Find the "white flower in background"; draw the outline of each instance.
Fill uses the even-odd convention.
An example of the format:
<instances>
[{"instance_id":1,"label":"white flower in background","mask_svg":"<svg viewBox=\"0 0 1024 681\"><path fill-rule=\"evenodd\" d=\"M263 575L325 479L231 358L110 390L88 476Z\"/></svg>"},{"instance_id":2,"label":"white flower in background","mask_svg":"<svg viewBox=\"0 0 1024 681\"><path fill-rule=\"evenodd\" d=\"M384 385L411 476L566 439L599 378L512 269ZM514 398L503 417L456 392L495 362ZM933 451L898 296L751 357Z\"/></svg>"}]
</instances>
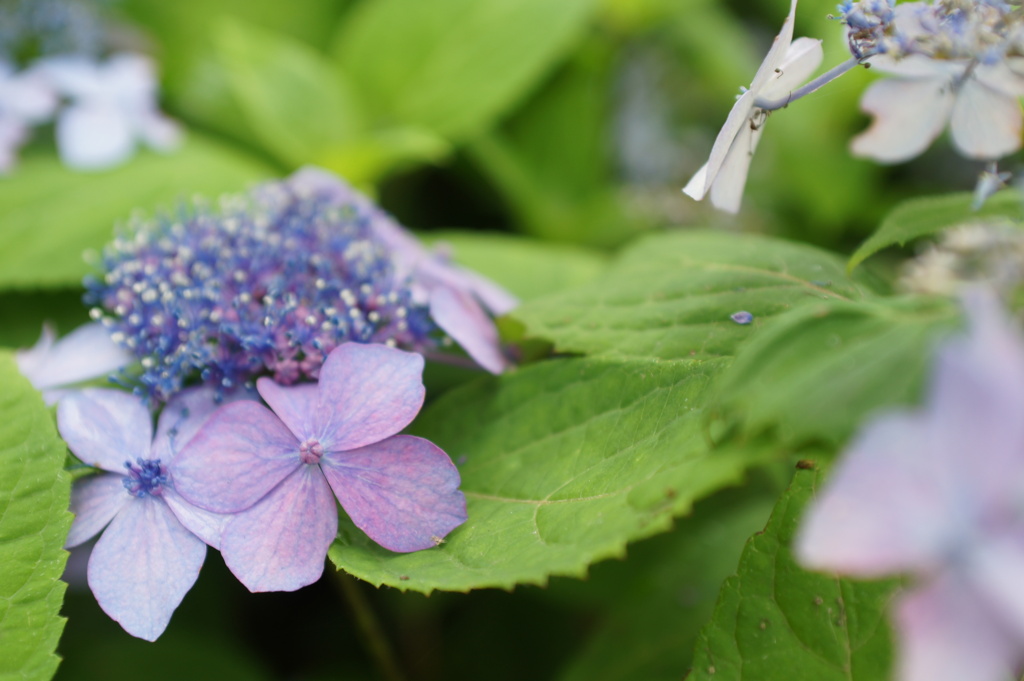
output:
<instances>
[{"instance_id":1,"label":"white flower in background","mask_svg":"<svg viewBox=\"0 0 1024 681\"><path fill-rule=\"evenodd\" d=\"M55 404L75 384L106 376L135 361L131 354L114 343L108 331L100 323L90 323L80 327L58 341L51 325L44 325L40 339L32 348L15 352L15 360L19 369L35 388L41 391L47 404Z\"/></svg>"},{"instance_id":2,"label":"white flower in background","mask_svg":"<svg viewBox=\"0 0 1024 681\"><path fill-rule=\"evenodd\" d=\"M85 56L75 55L52 57L41 60L37 66L51 81L59 93L70 101L58 115L56 132L58 149L62 160L69 167L80 170L96 170L118 165L132 156L139 141L158 151L171 151L180 144L182 133L178 125L159 111L156 100L157 84L152 62L141 54L120 53L101 63Z\"/></svg>"},{"instance_id":3,"label":"white flower in background","mask_svg":"<svg viewBox=\"0 0 1024 681\"><path fill-rule=\"evenodd\" d=\"M1024 496L1024 339L989 290L974 288L964 297L969 319L969 333L945 343L937 355L924 407L883 413L867 424L851 443L806 513L794 549L803 566L864 578L900 573L912 575L915 583L894 602L894 621L899 647L897 678L901 681L1001 681L1018 677L1024 650Z\"/></svg>"},{"instance_id":4,"label":"white flower in background","mask_svg":"<svg viewBox=\"0 0 1024 681\"><path fill-rule=\"evenodd\" d=\"M771 100L785 98L787 94L804 82L819 66L823 54L820 40L800 38L793 42L793 24L797 1L792 0L789 15L748 89L738 98L714 143L709 160L691 179L682 191L696 200L702 200L708 193L715 208L734 213L738 212L752 156L759 141L767 112L755 105L758 99Z\"/></svg>"},{"instance_id":5,"label":"white flower in background","mask_svg":"<svg viewBox=\"0 0 1024 681\"><path fill-rule=\"evenodd\" d=\"M1022 118L1019 98L1024 95L1024 58L1010 54L1022 27L1011 6L1000 3L982 2L962 4L913 2L896 5L886 52L869 58L871 69L894 77L871 84L860 103L863 110L875 117L870 128L852 141L852 153L885 163L897 163L914 157L923 152L948 125L956 151L971 159L996 160L1021 148Z\"/></svg>"},{"instance_id":6,"label":"white flower in background","mask_svg":"<svg viewBox=\"0 0 1024 681\"><path fill-rule=\"evenodd\" d=\"M28 70L17 72L11 63L0 60L0 173L9 171L15 163L17 150L26 141L31 126L45 122L54 114L58 100L55 91L41 73L35 70Z\"/></svg>"}]
</instances>

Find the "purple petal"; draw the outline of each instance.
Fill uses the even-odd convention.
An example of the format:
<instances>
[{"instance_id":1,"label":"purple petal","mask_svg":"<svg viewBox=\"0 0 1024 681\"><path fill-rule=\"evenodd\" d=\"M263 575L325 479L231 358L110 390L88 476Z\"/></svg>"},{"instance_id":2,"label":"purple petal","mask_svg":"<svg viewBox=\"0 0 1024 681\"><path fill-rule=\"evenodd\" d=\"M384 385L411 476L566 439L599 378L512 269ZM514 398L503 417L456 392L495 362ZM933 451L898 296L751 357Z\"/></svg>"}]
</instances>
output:
<instances>
[{"instance_id":1,"label":"purple petal","mask_svg":"<svg viewBox=\"0 0 1024 681\"><path fill-rule=\"evenodd\" d=\"M315 430L325 450L334 451L352 449L380 441L399 432L413 420L423 404L425 390L421 379L423 367L423 356L376 344L345 343L331 352L321 368Z\"/></svg>"},{"instance_id":2,"label":"purple petal","mask_svg":"<svg viewBox=\"0 0 1024 681\"><path fill-rule=\"evenodd\" d=\"M459 268L459 274L463 279L467 291L479 299L488 310L496 316L501 316L509 313L519 305L519 300L498 284L474 271Z\"/></svg>"},{"instance_id":3,"label":"purple petal","mask_svg":"<svg viewBox=\"0 0 1024 681\"><path fill-rule=\"evenodd\" d=\"M206 545L180 524L166 504L154 497L134 499L116 516L95 546L87 568L89 584L101 608L131 635L151 641L156 640L165 629L174 611L196 580L206 554Z\"/></svg>"},{"instance_id":4,"label":"purple petal","mask_svg":"<svg viewBox=\"0 0 1024 681\"><path fill-rule=\"evenodd\" d=\"M984 536L974 543L972 550L966 558L969 563L969 572L971 584L987 603L992 611L1014 632L1018 641L1024 641L1024 583L1020 580L1024 571L1024 534L1019 523L999 536Z\"/></svg>"},{"instance_id":5,"label":"purple petal","mask_svg":"<svg viewBox=\"0 0 1024 681\"><path fill-rule=\"evenodd\" d=\"M152 447L153 458L159 458L166 466L221 406L240 400L256 400L257 396L252 391L238 390L225 394L218 403L216 390L208 386L201 386L181 391L174 396L163 409L157 423L157 428Z\"/></svg>"},{"instance_id":6,"label":"purple petal","mask_svg":"<svg viewBox=\"0 0 1024 681\"><path fill-rule=\"evenodd\" d=\"M257 388L260 394L274 412L301 443L314 434L313 424L319 395L318 386L311 384L291 386L282 386L268 378L264 377L257 380Z\"/></svg>"},{"instance_id":7,"label":"purple petal","mask_svg":"<svg viewBox=\"0 0 1024 681\"><path fill-rule=\"evenodd\" d=\"M456 468L445 452L427 440L411 436L396 436L381 442L355 450L327 454L321 462L324 474L345 510L356 525L381 546L396 552L409 552L433 547L453 529L467 519L464 495L458 489L460 478Z\"/></svg>"},{"instance_id":8,"label":"purple petal","mask_svg":"<svg viewBox=\"0 0 1024 681\"><path fill-rule=\"evenodd\" d=\"M124 462L149 458L152 435L152 418L148 409L140 398L129 393L112 389L88 388L65 396L58 405L57 412L58 430L72 452L85 463L113 472L124 472Z\"/></svg>"},{"instance_id":9,"label":"purple petal","mask_svg":"<svg viewBox=\"0 0 1024 681\"><path fill-rule=\"evenodd\" d=\"M105 473L77 480L74 484L71 492L70 511L76 514L64 547L69 548L79 545L99 533L133 497L126 490L123 483L124 476L111 473Z\"/></svg>"},{"instance_id":10,"label":"purple petal","mask_svg":"<svg viewBox=\"0 0 1024 681\"><path fill-rule=\"evenodd\" d=\"M207 544L215 548L219 549L222 536L225 525L233 516L229 514L216 513L197 507L186 500L171 487L165 486L162 492L162 497L181 524Z\"/></svg>"},{"instance_id":11,"label":"purple petal","mask_svg":"<svg viewBox=\"0 0 1024 681\"><path fill-rule=\"evenodd\" d=\"M322 574L328 549L337 534L337 506L330 488L318 466L304 464L255 506L237 515L226 525L222 540L221 549L226 565L251 592L278 591L293 591L318 580Z\"/></svg>"},{"instance_id":12,"label":"purple petal","mask_svg":"<svg viewBox=\"0 0 1024 681\"><path fill-rule=\"evenodd\" d=\"M223 513L234 513L250 507L261 499L300 465L296 438L273 412L254 402L241 401L225 405L216 412L173 460L169 469L176 491L193 504L207 510Z\"/></svg>"},{"instance_id":13,"label":"purple petal","mask_svg":"<svg viewBox=\"0 0 1024 681\"><path fill-rule=\"evenodd\" d=\"M952 576L944 575L928 585L914 590L901 598L896 611L897 636L899 641L898 678L902 681L999 681L1011 678L1012 669L1019 659L1019 645L970 587Z\"/></svg>"},{"instance_id":14,"label":"purple petal","mask_svg":"<svg viewBox=\"0 0 1024 681\"><path fill-rule=\"evenodd\" d=\"M106 329L97 323L82 326L54 343L53 329L45 325L39 341L33 348L17 353L16 358L21 371L37 389L48 392L53 388L65 386L108 375L131 363L134 359L129 353L115 344ZM51 404L57 400L48 395L47 402Z\"/></svg>"},{"instance_id":15,"label":"purple petal","mask_svg":"<svg viewBox=\"0 0 1024 681\"><path fill-rule=\"evenodd\" d=\"M486 370L495 374L503 372L508 366L508 362L501 352L497 328L473 297L466 293L450 287L441 287L434 288L430 297L430 313L435 322L465 350L470 357Z\"/></svg>"},{"instance_id":16,"label":"purple petal","mask_svg":"<svg viewBox=\"0 0 1024 681\"><path fill-rule=\"evenodd\" d=\"M972 513L974 509L964 507L958 469L949 467L942 426L923 415L896 412L884 415L872 422L860 433L839 462L825 486L807 510L794 547L800 560L807 567L867 577L878 576L895 572L928 570L944 563L949 542L954 540L964 517Z\"/></svg>"}]
</instances>

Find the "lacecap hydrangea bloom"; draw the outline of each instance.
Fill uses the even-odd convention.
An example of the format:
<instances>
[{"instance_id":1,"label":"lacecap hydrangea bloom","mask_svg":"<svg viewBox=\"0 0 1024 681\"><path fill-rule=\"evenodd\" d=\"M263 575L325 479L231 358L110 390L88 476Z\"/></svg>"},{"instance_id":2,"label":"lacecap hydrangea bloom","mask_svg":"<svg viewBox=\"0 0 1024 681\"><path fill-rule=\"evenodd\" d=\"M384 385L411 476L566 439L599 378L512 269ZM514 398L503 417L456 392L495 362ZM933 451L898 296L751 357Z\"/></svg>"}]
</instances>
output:
<instances>
[{"instance_id":1,"label":"lacecap hydrangea bloom","mask_svg":"<svg viewBox=\"0 0 1024 681\"><path fill-rule=\"evenodd\" d=\"M299 177L265 184L244 195L224 198L217 207L198 202L152 221L135 221L103 252L103 274L86 280L87 300L94 306L90 314L110 331L112 338L139 358L143 369L139 379L150 397L165 401L197 373L202 381L228 390L268 373L282 386L317 378L323 361L332 349L345 342L380 343L428 354L443 348L445 336L439 322L431 318L431 299L417 294L425 279L379 233L382 212L353 191L351 200L320 190ZM477 305L479 328L493 330L493 322ZM492 332L490 352L502 359L496 332ZM503 360L487 364L493 370L504 368ZM456 333L466 328L455 324Z\"/></svg>"},{"instance_id":2,"label":"lacecap hydrangea bloom","mask_svg":"<svg viewBox=\"0 0 1024 681\"><path fill-rule=\"evenodd\" d=\"M131 635L152 641L164 632L175 609L195 582L206 555L206 545L219 546L224 517L198 508L176 493L168 468L183 441L187 441L218 406L211 388L195 388L179 393L162 411L154 437L150 410L139 397L116 389L88 388L63 396L57 408L58 430L74 455L103 472L77 480L72 488L71 509L75 516L65 547L75 547L103 532L91 553L87 570L88 583L101 608Z\"/></svg>"},{"instance_id":3,"label":"lacecap hydrangea bloom","mask_svg":"<svg viewBox=\"0 0 1024 681\"><path fill-rule=\"evenodd\" d=\"M946 343L939 349L924 408L883 413L865 426L849 446L816 499L809 505L794 547L798 558L806 567L866 578L899 573L913 576L913 585L895 601L895 625L898 641L898 680L903 681L1000 681L1018 676L1024 657L1024 478L1024 339L993 297L976 289L966 296L970 333Z\"/></svg>"}]
</instances>

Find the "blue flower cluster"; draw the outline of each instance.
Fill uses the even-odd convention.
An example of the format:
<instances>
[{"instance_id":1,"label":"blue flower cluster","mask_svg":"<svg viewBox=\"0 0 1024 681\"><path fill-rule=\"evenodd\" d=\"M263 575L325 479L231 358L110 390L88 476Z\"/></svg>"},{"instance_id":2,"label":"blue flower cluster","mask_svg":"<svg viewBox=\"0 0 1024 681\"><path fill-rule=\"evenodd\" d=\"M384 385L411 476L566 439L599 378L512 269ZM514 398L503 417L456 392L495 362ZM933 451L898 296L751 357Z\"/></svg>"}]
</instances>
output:
<instances>
[{"instance_id":1,"label":"blue flower cluster","mask_svg":"<svg viewBox=\"0 0 1024 681\"><path fill-rule=\"evenodd\" d=\"M226 197L217 207L198 201L151 221L135 220L103 251L103 274L85 281L91 316L107 327L114 341L141 359L140 394L164 402L195 376L225 392L269 372L281 385L317 378L322 361L332 349L344 342L381 343L421 352L436 347L443 335L429 316L427 305L413 301L408 281L396 277L392 256L372 229L372 216L358 203L340 205L284 182L265 184L242 196Z\"/></svg>"}]
</instances>

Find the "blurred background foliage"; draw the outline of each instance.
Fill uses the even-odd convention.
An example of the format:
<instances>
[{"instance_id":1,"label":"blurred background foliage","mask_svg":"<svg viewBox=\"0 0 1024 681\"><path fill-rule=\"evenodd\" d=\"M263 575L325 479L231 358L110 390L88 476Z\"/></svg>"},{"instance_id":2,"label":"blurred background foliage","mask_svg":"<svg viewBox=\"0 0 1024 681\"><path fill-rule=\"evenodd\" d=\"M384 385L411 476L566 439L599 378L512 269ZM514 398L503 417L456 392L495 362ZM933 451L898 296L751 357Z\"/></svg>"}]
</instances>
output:
<instances>
[{"instance_id":1,"label":"blurred background foliage","mask_svg":"<svg viewBox=\"0 0 1024 681\"><path fill-rule=\"evenodd\" d=\"M785 0L222 0L112 0L106 3L122 44L153 53L161 69L163 108L188 128L185 148L166 157L146 152L118 170L79 175L60 166L44 134L23 151L20 167L0 184L0 345L32 344L45 317L65 332L86 319L78 285L89 267L81 251L100 248L134 208L150 212L193 194L213 196L314 163L336 171L375 197L411 229L437 232L455 246L456 256L526 298L582 282L600 271L607 253L646 231L710 226L779 235L850 253L905 196L971 186L973 168L956 177L937 174L964 163L940 163L944 145L905 167L887 168L849 157L847 141L868 123L856 104L871 73L860 69L789 109L773 115L753 166L741 215L723 216L679 191L705 159L740 86L748 84L786 14ZM630 547L628 559L597 564L588 580L555 579L548 587L425 596L375 589L329 570L321 583L295 594L249 594L231 578L215 552L163 638L154 645L132 639L102 614L72 566L60 679L214 678L229 679L398 679L376 665L355 611L373 611L406 679L678 679L689 664L696 632L711 612L721 580L734 571L744 540L761 527L788 474L761 470L747 486L702 501L673 531ZM835 0L802 0L795 33L825 39L826 68L846 58L841 25L827 17ZM536 249L535 241L560 242L558 250ZM464 380L444 375L438 386Z\"/></svg>"}]
</instances>

